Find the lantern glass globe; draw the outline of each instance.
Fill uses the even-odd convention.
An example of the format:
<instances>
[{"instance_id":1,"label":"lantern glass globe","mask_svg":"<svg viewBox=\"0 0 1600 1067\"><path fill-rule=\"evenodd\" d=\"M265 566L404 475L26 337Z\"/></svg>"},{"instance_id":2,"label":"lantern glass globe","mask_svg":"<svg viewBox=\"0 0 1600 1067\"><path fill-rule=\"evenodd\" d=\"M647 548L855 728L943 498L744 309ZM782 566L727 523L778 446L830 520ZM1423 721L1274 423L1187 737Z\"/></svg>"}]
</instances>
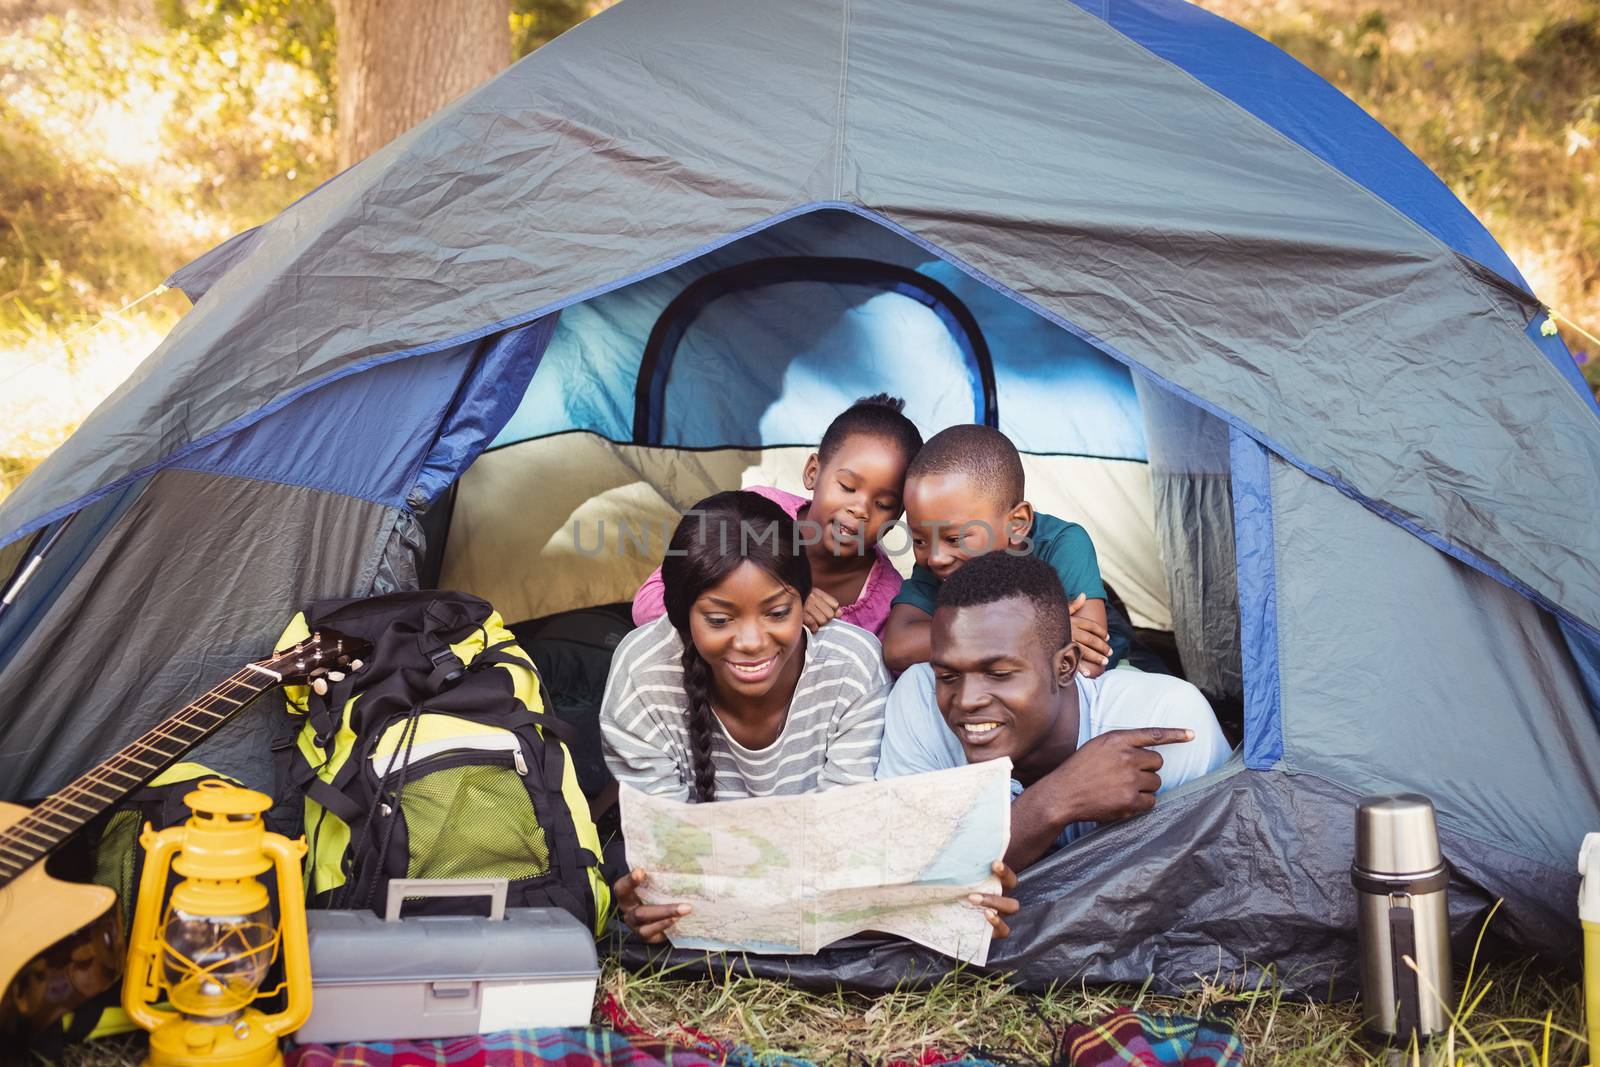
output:
<instances>
[{"instance_id":1,"label":"lantern glass globe","mask_svg":"<svg viewBox=\"0 0 1600 1067\"><path fill-rule=\"evenodd\" d=\"M223 1023L237 1018L250 1004L266 978L274 953L276 934L270 909L265 908L247 915L227 916L193 915L173 907L164 928L163 978L173 1007L190 1018Z\"/></svg>"}]
</instances>

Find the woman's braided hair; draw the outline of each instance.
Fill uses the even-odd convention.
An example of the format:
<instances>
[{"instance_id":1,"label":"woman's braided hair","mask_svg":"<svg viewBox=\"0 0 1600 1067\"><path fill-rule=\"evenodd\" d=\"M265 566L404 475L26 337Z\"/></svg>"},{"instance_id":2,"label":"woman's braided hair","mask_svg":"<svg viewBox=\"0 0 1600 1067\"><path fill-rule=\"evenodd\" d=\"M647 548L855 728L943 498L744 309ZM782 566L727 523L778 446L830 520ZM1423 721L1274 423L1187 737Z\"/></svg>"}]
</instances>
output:
<instances>
[{"instance_id":1,"label":"woman's braided hair","mask_svg":"<svg viewBox=\"0 0 1600 1067\"><path fill-rule=\"evenodd\" d=\"M690 621L691 609L696 600L746 562L754 564L805 599L812 589L810 566L797 535L794 520L775 503L753 492L721 492L699 502L681 519L673 535L661 569L666 613L682 642L683 683L688 707L687 721L694 776L692 799L699 803L715 800L715 768L711 757L715 724L711 704L712 671L693 643Z\"/></svg>"}]
</instances>

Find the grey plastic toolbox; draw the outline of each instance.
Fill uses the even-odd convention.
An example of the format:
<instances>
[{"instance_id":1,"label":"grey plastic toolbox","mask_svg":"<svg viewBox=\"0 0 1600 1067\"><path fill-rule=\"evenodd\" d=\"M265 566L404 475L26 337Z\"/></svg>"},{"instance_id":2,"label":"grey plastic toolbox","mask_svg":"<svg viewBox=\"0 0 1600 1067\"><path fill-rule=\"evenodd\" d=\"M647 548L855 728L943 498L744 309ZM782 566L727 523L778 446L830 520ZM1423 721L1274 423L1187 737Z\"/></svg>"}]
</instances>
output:
<instances>
[{"instance_id":1,"label":"grey plastic toolbox","mask_svg":"<svg viewBox=\"0 0 1600 1067\"><path fill-rule=\"evenodd\" d=\"M393 880L384 918L367 911L328 910L308 912L313 993L312 1015L294 1037L301 1044L453 1037L511 1029L588 1025L600 971L592 933L564 910L549 908L504 908L506 884L503 880ZM490 895L491 917L421 916L399 919L400 906L405 897Z\"/></svg>"}]
</instances>

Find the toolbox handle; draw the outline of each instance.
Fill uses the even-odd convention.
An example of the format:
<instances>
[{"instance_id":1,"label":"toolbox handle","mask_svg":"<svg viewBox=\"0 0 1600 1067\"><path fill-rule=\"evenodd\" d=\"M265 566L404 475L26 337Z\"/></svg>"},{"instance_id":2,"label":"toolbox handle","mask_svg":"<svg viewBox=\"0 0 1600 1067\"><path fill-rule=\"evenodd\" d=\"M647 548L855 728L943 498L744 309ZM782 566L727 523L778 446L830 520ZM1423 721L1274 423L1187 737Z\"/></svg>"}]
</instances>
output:
<instances>
[{"instance_id":1,"label":"toolbox handle","mask_svg":"<svg viewBox=\"0 0 1600 1067\"><path fill-rule=\"evenodd\" d=\"M508 886L507 879L480 879L455 878L451 879L393 879L389 883L384 920L398 921L404 900L409 897L489 897L491 902L490 919L498 921L504 918Z\"/></svg>"}]
</instances>

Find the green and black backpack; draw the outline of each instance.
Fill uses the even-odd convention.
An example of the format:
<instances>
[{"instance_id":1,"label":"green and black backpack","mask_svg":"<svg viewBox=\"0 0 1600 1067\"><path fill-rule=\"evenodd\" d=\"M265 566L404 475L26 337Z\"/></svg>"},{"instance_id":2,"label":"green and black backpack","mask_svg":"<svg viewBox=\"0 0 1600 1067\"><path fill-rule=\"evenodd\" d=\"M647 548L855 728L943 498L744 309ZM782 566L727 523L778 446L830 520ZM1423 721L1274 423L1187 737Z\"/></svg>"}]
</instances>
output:
<instances>
[{"instance_id":1,"label":"green and black backpack","mask_svg":"<svg viewBox=\"0 0 1600 1067\"><path fill-rule=\"evenodd\" d=\"M303 798L308 900L315 906L381 908L393 878L507 878L510 906L561 906L599 934L607 918L610 891L599 868L600 843L565 741L565 724L544 712L548 701L533 665L488 602L461 592L424 591L314 604L292 621L277 645L287 648L323 626L373 643L364 665L318 693L306 685L284 688L293 727L276 742L281 799Z\"/></svg>"}]
</instances>

